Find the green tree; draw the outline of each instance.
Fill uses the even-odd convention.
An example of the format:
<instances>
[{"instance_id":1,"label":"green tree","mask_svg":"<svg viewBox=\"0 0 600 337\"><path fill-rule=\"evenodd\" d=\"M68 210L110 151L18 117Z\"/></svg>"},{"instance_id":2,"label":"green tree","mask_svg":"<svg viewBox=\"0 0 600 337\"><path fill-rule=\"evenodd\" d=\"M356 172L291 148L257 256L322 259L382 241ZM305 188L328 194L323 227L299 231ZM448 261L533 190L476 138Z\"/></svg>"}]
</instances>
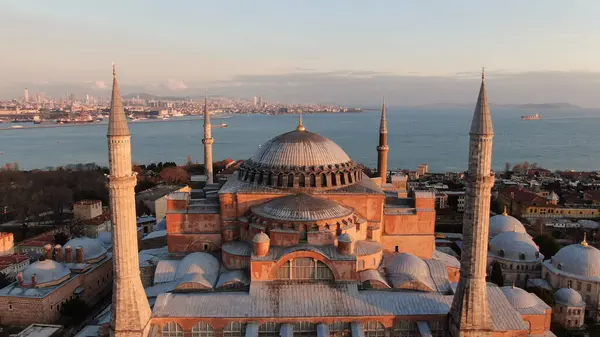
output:
<instances>
[{"instance_id":1,"label":"green tree","mask_svg":"<svg viewBox=\"0 0 600 337\"><path fill-rule=\"evenodd\" d=\"M492 270L490 278L490 281L501 287L504 286L504 278L502 270L500 263L496 262L494 262L492 266Z\"/></svg>"},{"instance_id":2,"label":"green tree","mask_svg":"<svg viewBox=\"0 0 600 337\"><path fill-rule=\"evenodd\" d=\"M534 237L534 241L538 246L540 250L541 254L543 254L545 259L548 259L555 255L561 247L560 245L554 237L546 235L542 235L535 238Z\"/></svg>"}]
</instances>

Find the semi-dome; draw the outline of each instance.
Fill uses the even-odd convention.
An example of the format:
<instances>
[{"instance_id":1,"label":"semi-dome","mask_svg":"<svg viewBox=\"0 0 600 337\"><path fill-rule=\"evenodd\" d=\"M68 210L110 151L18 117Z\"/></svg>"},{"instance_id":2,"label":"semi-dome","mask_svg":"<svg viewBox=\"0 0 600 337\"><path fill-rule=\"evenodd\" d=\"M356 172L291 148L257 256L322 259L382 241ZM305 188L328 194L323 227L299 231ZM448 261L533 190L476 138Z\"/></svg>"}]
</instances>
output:
<instances>
[{"instance_id":1,"label":"semi-dome","mask_svg":"<svg viewBox=\"0 0 600 337\"><path fill-rule=\"evenodd\" d=\"M562 271L587 278L595 278L600 277L600 250L589 245L585 241L580 244L573 244L560 249L554 257L553 255L551 262L554 267Z\"/></svg>"},{"instance_id":2,"label":"semi-dome","mask_svg":"<svg viewBox=\"0 0 600 337\"><path fill-rule=\"evenodd\" d=\"M388 276L399 276L403 274L410 275L416 277L429 277L429 268L427 264L420 258L416 256L409 253L398 253L400 254L395 254L388 259L386 256L385 266Z\"/></svg>"},{"instance_id":3,"label":"semi-dome","mask_svg":"<svg viewBox=\"0 0 600 337\"><path fill-rule=\"evenodd\" d=\"M72 261L75 262L76 260L76 248L79 247L83 248L84 261L86 262L98 259L104 256L107 252L102 242L98 239L86 237L81 237L77 238L74 238L68 241L63 247L63 249L66 247L71 247L72 251Z\"/></svg>"},{"instance_id":4,"label":"semi-dome","mask_svg":"<svg viewBox=\"0 0 600 337\"><path fill-rule=\"evenodd\" d=\"M504 294L506 298L513 308L518 309L523 309L532 307L537 306L538 302L533 295L526 291L520 288L512 286L505 286L500 288Z\"/></svg>"},{"instance_id":5,"label":"semi-dome","mask_svg":"<svg viewBox=\"0 0 600 337\"><path fill-rule=\"evenodd\" d=\"M330 188L343 186L355 183L362 178L362 170L345 152L341 147L331 140L318 134L305 130L301 123L296 130L282 134L262 144L253 156L241 165L238 179L258 185L289 188Z\"/></svg>"},{"instance_id":6,"label":"semi-dome","mask_svg":"<svg viewBox=\"0 0 600 337\"><path fill-rule=\"evenodd\" d=\"M353 237L351 235L347 233L342 233L338 238L338 242L346 243L350 243L354 241Z\"/></svg>"},{"instance_id":7,"label":"semi-dome","mask_svg":"<svg viewBox=\"0 0 600 337\"><path fill-rule=\"evenodd\" d=\"M62 264L50 259L35 262L26 268L23 272L23 285L28 286L32 286L32 276L35 275L36 279L36 286L41 287L45 285L52 285L60 282L69 277L71 273L70 269L66 267Z\"/></svg>"},{"instance_id":8,"label":"semi-dome","mask_svg":"<svg viewBox=\"0 0 600 337\"><path fill-rule=\"evenodd\" d=\"M561 288L556 291L555 296L555 301L560 304L572 307L573 306L584 306L585 304L583 301L582 297L578 292L571 288Z\"/></svg>"},{"instance_id":9,"label":"semi-dome","mask_svg":"<svg viewBox=\"0 0 600 337\"><path fill-rule=\"evenodd\" d=\"M490 251L497 256L517 260L538 260L544 258L539 252L538 247L528 234L514 231L500 233L489 242Z\"/></svg>"},{"instance_id":10,"label":"semi-dome","mask_svg":"<svg viewBox=\"0 0 600 337\"><path fill-rule=\"evenodd\" d=\"M353 210L337 203L326 199L316 197L303 193L299 193L292 195L285 196L270 201L264 204L253 207L252 212L258 216L270 219L288 221L315 221L342 218L352 214Z\"/></svg>"},{"instance_id":11,"label":"semi-dome","mask_svg":"<svg viewBox=\"0 0 600 337\"><path fill-rule=\"evenodd\" d=\"M519 220L511 216L505 212L502 214L496 215L490 218L489 225L489 237L492 238L501 233L506 232L510 232L515 231L521 233L526 233L525 227L523 225Z\"/></svg>"}]
</instances>

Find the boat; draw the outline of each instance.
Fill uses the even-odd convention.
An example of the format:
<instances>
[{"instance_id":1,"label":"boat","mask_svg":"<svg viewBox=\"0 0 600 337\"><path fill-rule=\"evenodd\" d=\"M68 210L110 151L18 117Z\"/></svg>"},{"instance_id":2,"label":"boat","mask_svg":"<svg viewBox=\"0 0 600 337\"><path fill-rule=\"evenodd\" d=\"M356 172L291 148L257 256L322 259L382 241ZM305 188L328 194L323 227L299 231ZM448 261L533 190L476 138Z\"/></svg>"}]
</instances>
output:
<instances>
[{"instance_id":1,"label":"boat","mask_svg":"<svg viewBox=\"0 0 600 337\"><path fill-rule=\"evenodd\" d=\"M541 114L537 113L536 114L530 115L525 115L521 117L521 120L538 120L542 118Z\"/></svg>"},{"instance_id":2,"label":"boat","mask_svg":"<svg viewBox=\"0 0 600 337\"><path fill-rule=\"evenodd\" d=\"M16 129L21 129L24 127L21 125L12 125L11 128Z\"/></svg>"},{"instance_id":3,"label":"boat","mask_svg":"<svg viewBox=\"0 0 600 337\"><path fill-rule=\"evenodd\" d=\"M225 123L221 123L220 126L222 128L226 128L229 126Z\"/></svg>"}]
</instances>

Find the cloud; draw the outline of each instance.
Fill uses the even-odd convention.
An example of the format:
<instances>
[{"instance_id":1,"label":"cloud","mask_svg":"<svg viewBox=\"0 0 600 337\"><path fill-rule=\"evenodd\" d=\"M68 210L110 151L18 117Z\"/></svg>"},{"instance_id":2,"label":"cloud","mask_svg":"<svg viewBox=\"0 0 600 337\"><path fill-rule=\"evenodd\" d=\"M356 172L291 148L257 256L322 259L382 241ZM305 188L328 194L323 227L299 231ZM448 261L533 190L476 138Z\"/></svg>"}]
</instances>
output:
<instances>
[{"instance_id":1,"label":"cloud","mask_svg":"<svg viewBox=\"0 0 600 337\"><path fill-rule=\"evenodd\" d=\"M174 91L181 91L187 89L188 87L182 80L170 79L169 79L162 83L162 86L169 90Z\"/></svg>"},{"instance_id":2,"label":"cloud","mask_svg":"<svg viewBox=\"0 0 600 337\"><path fill-rule=\"evenodd\" d=\"M95 81L93 88L96 89L106 89L108 87L106 83L103 81Z\"/></svg>"}]
</instances>

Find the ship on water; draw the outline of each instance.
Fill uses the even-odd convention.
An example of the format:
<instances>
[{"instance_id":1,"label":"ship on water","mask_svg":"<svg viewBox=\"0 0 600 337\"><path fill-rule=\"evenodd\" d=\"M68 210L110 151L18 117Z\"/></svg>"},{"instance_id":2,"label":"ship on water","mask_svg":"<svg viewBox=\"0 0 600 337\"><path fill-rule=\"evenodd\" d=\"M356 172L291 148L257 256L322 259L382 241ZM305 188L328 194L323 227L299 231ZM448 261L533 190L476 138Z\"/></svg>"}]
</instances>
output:
<instances>
[{"instance_id":1,"label":"ship on water","mask_svg":"<svg viewBox=\"0 0 600 337\"><path fill-rule=\"evenodd\" d=\"M542 118L541 114L537 113L536 113L532 115L525 115L521 117L521 120L538 120Z\"/></svg>"}]
</instances>

